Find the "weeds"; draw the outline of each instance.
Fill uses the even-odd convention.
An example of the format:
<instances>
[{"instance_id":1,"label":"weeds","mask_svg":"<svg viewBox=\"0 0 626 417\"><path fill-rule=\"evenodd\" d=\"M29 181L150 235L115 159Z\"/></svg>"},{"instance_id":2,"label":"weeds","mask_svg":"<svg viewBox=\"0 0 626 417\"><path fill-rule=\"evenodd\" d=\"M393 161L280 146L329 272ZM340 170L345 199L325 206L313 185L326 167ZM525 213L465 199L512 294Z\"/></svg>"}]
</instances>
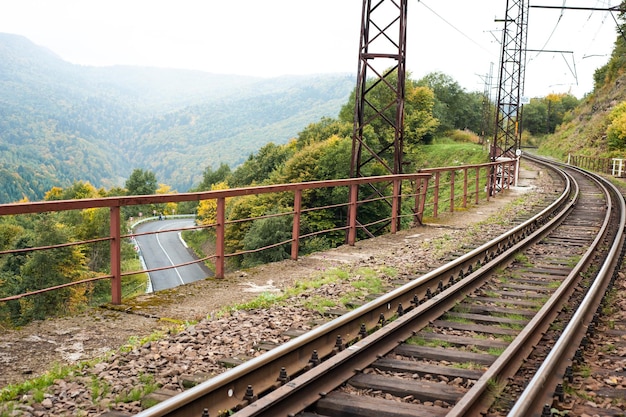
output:
<instances>
[{"instance_id":1,"label":"weeds","mask_svg":"<svg viewBox=\"0 0 626 417\"><path fill-rule=\"evenodd\" d=\"M69 367L56 364L47 372L41 376L27 381L23 383L8 385L0 391L0 401L3 402L10 401L30 392L43 392L58 379L63 379L70 375L80 367L76 366Z\"/></svg>"}]
</instances>

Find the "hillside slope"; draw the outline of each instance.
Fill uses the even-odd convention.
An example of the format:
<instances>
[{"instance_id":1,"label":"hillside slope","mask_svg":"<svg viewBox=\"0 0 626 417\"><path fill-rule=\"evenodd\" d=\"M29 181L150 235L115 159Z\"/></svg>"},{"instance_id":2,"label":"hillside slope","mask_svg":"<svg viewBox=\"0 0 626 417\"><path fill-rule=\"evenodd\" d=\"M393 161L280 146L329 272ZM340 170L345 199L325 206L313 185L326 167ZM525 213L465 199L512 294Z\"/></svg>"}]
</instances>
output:
<instances>
[{"instance_id":1,"label":"hillside slope","mask_svg":"<svg viewBox=\"0 0 626 417\"><path fill-rule=\"evenodd\" d=\"M65 187L76 181L88 181L97 187L122 186L134 168L149 169L156 174L158 181L182 192L197 183L206 167L226 163L234 166L268 142L285 143L306 126L325 116L334 118L354 87L354 78L344 74L331 74L268 79L182 70L132 67L86 67L67 63L51 52L34 44L24 37L0 33L0 184L0 204L24 198L37 201L53 186Z\"/></svg>"},{"instance_id":2,"label":"hillside slope","mask_svg":"<svg viewBox=\"0 0 626 417\"><path fill-rule=\"evenodd\" d=\"M539 149L542 153L551 155L565 161L568 154L610 158L617 157L622 158L626 157L626 113L617 116L614 112L618 106L623 106L626 101L626 36L626 24L622 23L618 32L611 56L607 64L597 69L594 75L594 91L583 99L581 104L571 112L554 133L543 140ZM609 138L612 123L613 139Z\"/></svg>"}]
</instances>

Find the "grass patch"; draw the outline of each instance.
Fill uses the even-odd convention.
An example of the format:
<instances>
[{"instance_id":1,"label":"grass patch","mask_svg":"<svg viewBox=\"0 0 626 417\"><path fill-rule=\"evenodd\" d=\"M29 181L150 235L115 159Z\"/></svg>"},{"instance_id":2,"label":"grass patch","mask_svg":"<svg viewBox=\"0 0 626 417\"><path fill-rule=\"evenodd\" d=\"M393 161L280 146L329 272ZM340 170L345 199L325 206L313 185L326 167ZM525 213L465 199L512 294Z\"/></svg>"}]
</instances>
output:
<instances>
[{"instance_id":1,"label":"grass patch","mask_svg":"<svg viewBox=\"0 0 626 417\"><path fill-rule=\"evenodd\" d=\"M492 347L487 350L487 353L496 356L500 356L504 352L506 348L502 347L498 348Z\"/></svg>"},{"instance_id":2,"label":"grass patch","mask_svg":"<svg viewBox=\"0 0 626 417\"><path fill-rule=\"evenodd\" d=\"M130 337L127 343L118 349L122 352L128 352L132 351L135 347L140 346L146 343L159 340L165 337L165 333L161 331L156 331L147 336L140 338L136 336Z\"/></svg>"},{"instance_id":3,"label":"grass patch","mask_svg":"<svg viewBox=\"0 0 626 417\"><path fill-rule=\"evenodd\" d=\"M514 257L514 261L525 267L532 267L533 265L529 260L527 255L523 253L518 252Z\"/></svg>"},{"instance_id":4,"label":"grass patch","mask_svg":"<svg viewBox=\"0 0 626 417\"><path fill-rule=\"evenodd\" d=\"M556 289L560 287L562 283L561 281L552 281L548 283L548 288L552 289Z\"/></svg>"},{"instance_id":5,"label":"grass patch","mask_svg":"<svg viewBox=\"0 0 626 417\"><path fill-rule=\"evenodd\" d=\"M30 392L41 394L43 400L43 392L54 383L55 380L59 379L63 379L71 375L80 368L80 364L72 367L55 364L52 368L44 374L40 376L24 382L20 384L12 384L5 387L0 391L0 401L5 402L14 400L19 397Z\"/></svg>"},{"instance_id":6,"label":"grass patch","mask_svg":"<svg viewBox=\"0 0 626 417\"><path fill-rule=\"evenodd\" d=\"M469 319L461 317L453 316L445 314L444 316L444 320L456 323L469 324L475 324L475 322Z\"/></svg>"},{"instance_id":7,"label":"grass patch","mask_svg":"<svg viewBox=\"0 0 626 417\"><path fill-rule=\"evenodd\" d=\"M15 401L24 395L31 395L33 402L42 402L48 389L57 380L66 380L76 375L84 375L84 370L103 360L98 359L89 361L84 361L74 365L67 365L55 364L44 374L19 384L11 384L0 390L0 402L3 408L0 412L0 417L11 416L11 411L15 408L10 402ZM127 402L140 400L142 396L154 391L159 388L152 375L143 375L139 378L142 385L135 388L130 392L122 394L115 399L119 402ZM98 379L94 374L89 385L92 400L96 400L107 396L112 391L109 382ZM161 332L156 332L143 338L131 337L127 343L118 350L121 352L126 352L147 342L161 339L165 334Z\"/></svg>"},{"instance_id":8,"label":"grass patch","mask_svg":"<svg viewBox=\"0 0 626 417\"><path fill-rule=\"evenodd\" d=\"M398 269L394 267L385 266L380 269L380 273L390 278L394 278L398 276Z\"/></svg>"},{"instance_id":9,"label":"grass patch","mask_svg":"<svg viewBox=\"0 0 626 417\"><path fill-rule=\"evenodd\" d=\"M456 363L452 364L452 367L460 369L473 370L484 370L486 366L472 362L464 362L462 363Z\"/></svg>"},{"instance_id":10,"label":"grass patch","mask_svg":"<svg viewBox=\"0 0 626 417\"><path fill-rule=\"evenodd\" d=\"M580 261L582 257L581 255L576 255L578 256L573 256L572 258L568 259L567 265L568 267L573 269Z\"/></svg>"},{"instance_id":11,"label":"grass patch","mask_svg":"<svg viewBox=\"0 0 626 417\"><path fill-rule=\"evenodd\" d=\"M91 383L90 387L91 395L92 400L95 401L108 395L111 391L111 385L105 380L103 380L92 374L91 379Z\"/></svg>"},{"instance_id":12,"label":"grass patch","mask_svg":"<svg viewBox=\"0 0 626 417\"><path fill-rule=\"evenodd\" d=\"M193 230L186 230L182 231L181 235L183 239L199 258L203 258L214 253L215 249L215 232L211 229L195 229ZM214 272L215 270L215 263L211 260L207 260L203 264Z\"/></svg>"},{"instance_id":13,"label":"grass patch","mask_svg":"<svg viewBox=\"0 0 626 417\"><path fill-rule=\"evenodd\" d=\"M285 296L277 293L264 292L252 300L248 302L236 305L235 307L231 308L231 311L242 310L264 309L269 307L282 301Z\"/></svg>"},{"instance_id":14,"label":"grass patch","mask_svg":"<svg viewBox=\"0 0 626 417\"><path fill-rule=\"evenodd\" d=\"M296 282L294 286L288 289L283 294L277 293L264 292L252 300L247 302L224 307L215 313L215 317L220 317L241 310L250 310L268 308L272 306L283 302L292 297L295 297L309 290L317 289L325 285L348 280L350 275L347 270L336 268L332 268L312 280ZM304 307L321 312L327 307L336 306L337 302L330 300L325 300L321 297L317 297L304 304ZM347 293L344 297L348 297Z\"/></svg>"},{"instance_id":15,"label":"grass patch","mask_svg":"<svg viewBox=\"0 0 626 417\"><path fill-rule=\"evenodd\" d=\"M448 342L437 340L427 340L420 336L416 335L408 339L406 343L410 345L428 347L450 347L453 345Z\"/></svg>"},{"instance_id":16,"label":"grass patch","mask_svg":"<svg viewBox=\"0 0 626 417\"><path fill-rule=\"evenodd\" d=\"M318 277L308 281L297 281L294 286L286 291L286 296L293 296L298 295L310 289L316 289L328 284L338 282L346 281L349 277L349 272L346 270L337 268L333 268L326 271Z\"/></svg>"},{"instance_id":17,"label":"grass patch","mask_svg":"<svg viewBox=\"0 0 626 417\"><path fill-rule=\"evenodd\" d=\"M384 285L383 281L379 278L376 271L370 268L362 268L357 271L357 275L361 277L356 281L352 282L351 285L358 290L364 290L371 294L375 294L382 293L384 289Z\"/></svg>"},{"instance_id":18,"label":"grass patch","mask_svg":"<svg viewBox=\"0 0 626 417\"><path fill-rule=\"evenodd\" d=\"M453 307L451 310L452 311L458 313L469 313L470 311L470 307L468 304L464 304L461 302Z\"/></svg>"},{"instance_id":19,"label":"grass patch","mask_svg":"<svg viewBox=\"0 0 626 417\"><path fill-rule=\"evenodd\" d=\"M316 296L309 299L303 303L303 306L308 309L316 311L320 313L324 313L328 308L336 307L337 303L333 301L319 296Z\"/></svg>"},{"instance_id":20,"label":"grass patch","mask_svg":"<svg viewBox=\"0 0 626 417\"><path fill-rule=\"evenodd\" d=\"M139 401L145 396L157 390L160 386L154 381L154 376L147 374L141 374L139 378L140 385L135 387L129 391L122 393L116 397L115 401L119 403L128 403L132 402Z\"/></svg>"}]
</instances>

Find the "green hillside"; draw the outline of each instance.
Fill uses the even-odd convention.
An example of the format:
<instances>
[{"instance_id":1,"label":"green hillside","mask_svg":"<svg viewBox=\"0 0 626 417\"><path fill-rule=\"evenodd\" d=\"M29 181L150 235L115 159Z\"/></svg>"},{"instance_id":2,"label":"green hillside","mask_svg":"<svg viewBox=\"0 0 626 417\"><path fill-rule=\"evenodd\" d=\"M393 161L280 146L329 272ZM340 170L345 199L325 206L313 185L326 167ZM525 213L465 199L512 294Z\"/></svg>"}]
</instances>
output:
<instances>
[{"instance_id":1,"label":"green hillside","mask_svg":"<svg viewBox=\"0 0 626 417\"><path fill-rule=\"evenodd\" d=\"M608 158L626 158L626 36L626 26L623 22L624 13L621 18L622 23L616 35L616 39L611 57L606 65L597 69L594 75L594 91L586 96L578 106L566 115L562 123L558 126L553 134L535 139L540 143L539 152L567 161L568 154Z\"/></svg>"},{"instance_id":2,"label":"green hillside","mask_svg":"<svg viewBox=\"0 0 626 417\"><path fill-rule=\"evenodd\" d=\"M66 187L76 181L88 181L97 187L119 187L135 168L148 169L155 173L159 181L183 192L199 181L205 168L225 163L235 166L268 142L285 143L311 122L336 115L354 87L354 77L342 74L319 75L268 79L207 73L196 71L118 66L101 68L79 66L65 62L56 55L20 36L0 33L0 182L0 204L25 198L39 201L52 186Z\"/></svg>"}]
</instances>

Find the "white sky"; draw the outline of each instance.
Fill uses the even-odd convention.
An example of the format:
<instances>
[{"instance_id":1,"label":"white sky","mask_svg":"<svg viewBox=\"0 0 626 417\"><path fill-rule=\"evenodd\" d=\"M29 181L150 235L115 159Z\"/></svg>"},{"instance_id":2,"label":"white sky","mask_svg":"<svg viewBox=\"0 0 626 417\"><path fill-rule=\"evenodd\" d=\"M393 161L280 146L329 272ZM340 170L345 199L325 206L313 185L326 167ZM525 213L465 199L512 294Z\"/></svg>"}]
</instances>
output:
<instances>
[{"instance_id":1,"label":"white sky","mask_svg":"<svg viewBox=\"0 0 626 417\"><path fill-rule=\"evenodd\" d=\"M361 14L363 2L359 0L20 0L0 0L0 32L24 35L35 43L48 48L69 62L86 65L136 65L195 69L209 72L264 76L317 73L344 72L356 74ZM502 23L494 21L504 17L507 0L408 0L407 67L415 80L435 70L449 75L468 91L483 91L485 78L493 61L493 84L497 81ZM609 13L566 10L560 19L561 11L531 8L529 18L528 49L544 49L574 52L570 54L527 52L526 96L544 96L552 92L569 92L580 97L593 89L593 71L607 62L616 37L615 23ZM531 0L531 5L605 7L619 4L619 0Z\"/></svg>"}]
</instances>

